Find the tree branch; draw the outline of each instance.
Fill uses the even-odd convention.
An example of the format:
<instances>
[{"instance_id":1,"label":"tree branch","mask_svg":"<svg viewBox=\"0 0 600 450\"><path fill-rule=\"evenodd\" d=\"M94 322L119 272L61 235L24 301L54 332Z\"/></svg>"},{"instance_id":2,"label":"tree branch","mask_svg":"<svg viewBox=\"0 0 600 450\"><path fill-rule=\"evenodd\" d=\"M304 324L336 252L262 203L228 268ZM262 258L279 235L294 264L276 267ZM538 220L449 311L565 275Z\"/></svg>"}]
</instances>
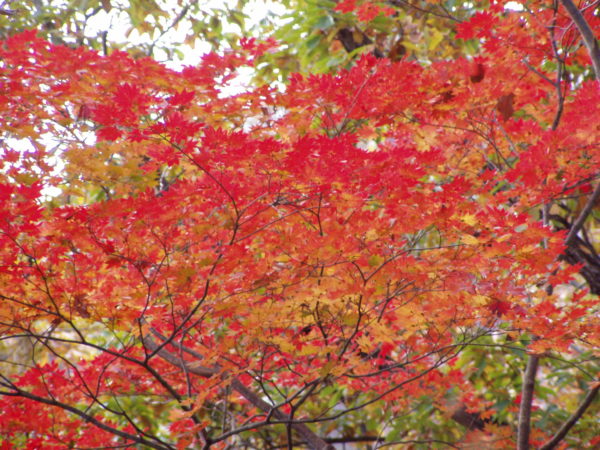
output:
<instances>
[{"instance_id":1,"label":"tree branch","mask_svg":"<svg viewBox=\"0 0 600 450\"><path fill-rule=\"evenodd\" d=\"M174 355L163 347L162 348L149 337L144 337L143 342L146 347L171 364L183 370L206 378L219 373L219 368L211 368L189 364L182 359ZM235 377L231 382L232 388L252 404L266 413L281 421L289 421L289 417L286 414L269 404L248 388ZM315 434L305 424L292 422L291 427L309 444L312 449L319 450L333 450L333 447L327 443Z\"/></svg>"},{"instance_id":2,"label":"tree branch","mask_svg":"<svg viewBox=\"0 0 600 450\"><path fill-rule=\"evenodd\" d=\"M600 184L599 182L592 194L588 200L585 206L580 213L578 217L571 227L566 239L565 245L569 246L573 241L589 215L594 207L597 201L600 200Z\"/></svg>"},{"instance_id":3,"label":"tree branch","mask_svg":"<svg viewBox=\"0 0 600 450\"><path fill-rule=\"evenodd\" d=\"M590 56L594 70L596 80L600 81L600 48L592 30L581 12L573 2L572 0L560 0L578 29Z\"/></svg>"},{"instance_id":4,"label":"tree branch","mask_svg":"<svg viewBox=\"0 0 600 450\"><path fill-rule=\"evenodd\" d=\"M529 450L529 440L531 425L531 410L534 392L536 374L539 362L539 356L531 355L528 360L525 372L523 376L523 384L518 423L517 450Z\"/></svg>"},{"instance_id":5,"label":"tree branch","mask_svg":"<svg viewBox=\"0 0 600 450\"><path fill-rule=\"evenodd\" d=\"M585 412L586 410L591 404L597 395L600 389L600 384L597 384L594 388L589 391L581 404L571 416L561 427L551 439L541 446L539 450L550 450L555 448L558 444L567 434L570 430L577 422Z\"/></svg>"},{"instance_id":6,"label":"tree branch","mask_svg":"<svg viewBox=\"0 0 600 450\"><path fill-rule=\"evenodd\" d=\"M463 426L469 430L484 430L485 424L490 421L482 419L480 414L476 412L468 412L466 405L461 405L451 414L451 419Z\"/></svg>"},{"instance_id":7,"label":"tree branch","mask_svg":"<svg viewBox=\"0 0 600 450\"><path fill-rule=\"evenodd\" d=\"M590 57L594 71L596 80L600 83L600 48L597 40L591 28L581 12L572 0L560 0L578 29L581 35ZM583 225L586 219L591 212L597 200L600 199L600 182L585 206L571 228L565 242L567 246L571 243Z\"/></svg>"},{"instance_id":8,"label":"tree branch","mask_svg":"<svg viewBox=\"0 0 600 450\"><path fill-rule=\"evenodd\" d=\"M97 427L122 438L147 446L147 447L159 450L173 449L173 447L169 445L156 443L142 437L134 435L107 425L92 416L87 414L75 407L58 401L54 399L49 399L35 395L24 390L20 389L13 385L11 389L15 391L14 393L8 392L0 392L0 395L19 397L26 398L41 403L57 407L70 412L80 417L85 421L91 423Z\"/></svg>"}]
</instances>

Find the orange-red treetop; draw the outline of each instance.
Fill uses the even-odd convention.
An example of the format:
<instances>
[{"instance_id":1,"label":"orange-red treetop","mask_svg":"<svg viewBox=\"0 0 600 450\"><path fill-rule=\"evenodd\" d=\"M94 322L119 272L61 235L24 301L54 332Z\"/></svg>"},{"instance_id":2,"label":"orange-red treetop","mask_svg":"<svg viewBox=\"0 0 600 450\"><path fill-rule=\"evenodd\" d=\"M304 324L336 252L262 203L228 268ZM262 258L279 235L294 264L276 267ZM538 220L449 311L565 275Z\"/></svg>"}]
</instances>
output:
<instances>
[{"instance_id":1,"label":"orange-red treetop","mask_svg":"<svg viewBox=\"0 0 600 450\"><path fill-rule=\"evenodd\" d=\"M532 22L493 8L460 25L459 37L486 40L478 58L438 62L425 67L410 61L391 62L364 55L352 68L334 75L293 76L283 94L266 86L228 97L222 87L267 47L248 40L240 52L206 56L201 65L174 72L148 59L133 59L121 52L104 57L87 50L53 46L29 32L12 37L0 50L2 128L4 136L0 191L0 329L3 336L54 332L33 369L13 375L14 388L80 408L122 392L191 397L187 404L196 412L236 377L246 386L293 391L313 385L343 385L348 409L382 396L394 410L404 411L414 399L426 395L442 404L450 386L460 386L466 403L474 407L480 399L453 364L463 345L489 334L536 335L531 352L567 351L576 337L600 345L598 323L588 314L596 297L560 297L547 287L567 283L580 268L558 263L566 235L543 223L544 206L561 197L588 192L600 165L598 120L600 93L596 81L564 82L564 108L557 121L556 92L543 63L553 52L544 27L552 17L543 9ZM23 410L6 397L0 414L1 434L30 430L48 443L71 440L87 446L104 445L110 438L79 417L38 402ZM194 381L142 345L143 339L159 333L203 355L202 366L215 368L222 375ZM309 394L308 412L300 410L300 417L334 417L332 406ZM191 412L170 416L173 436L188 435ZM98 411L96 420L135 436L135 428ZM588 64L582 49L568 55L568 64ZM63 192L51 202L42 193L50 185ZM165 347L188 362L198 360L169 344ZM41 420L53 410L55 427ZM561 39L578 39L570 30Z\"/></svg>"}]
</instances>

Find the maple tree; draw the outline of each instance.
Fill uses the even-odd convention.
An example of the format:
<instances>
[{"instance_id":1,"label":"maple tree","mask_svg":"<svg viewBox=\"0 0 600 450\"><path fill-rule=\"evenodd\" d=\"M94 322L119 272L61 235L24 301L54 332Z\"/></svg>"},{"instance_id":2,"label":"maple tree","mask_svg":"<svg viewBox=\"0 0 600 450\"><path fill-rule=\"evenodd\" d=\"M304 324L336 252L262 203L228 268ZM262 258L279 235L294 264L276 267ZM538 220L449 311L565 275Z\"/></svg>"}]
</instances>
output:
<instances>
[{"instance_id":1,"label":"maple tree","mask_svg":"<svg viewBox=\"0 0 600 450\"><path fill-rule=\"evenodd\" d=\"M257 67L283 50L275 40L241 39L238 50L206 55L199 66L173 71L152 60L115 51L106 56L90 50L54 45L30 30L7 38L0 49L2 136L0 254L0 434L4 448L140 446L151 448L326 448L334 443L425 448L483 445L493 448L594 448L600 434L597 419L600 269L598 225L600 56L596 37L600 23L594 4L534 0L515 8L503 2L412 3L408 6L439 14L448 42L400 50L393 39L373 46L363 39L343 62L353 64L332 74L291 75L283 92L265 84L231 96L226 89L242 66ZM385 2L345 1L331 5L337 41L343 46L348 23L367 23L366 36L398 11Z\"/></svg>"}]
</instances>

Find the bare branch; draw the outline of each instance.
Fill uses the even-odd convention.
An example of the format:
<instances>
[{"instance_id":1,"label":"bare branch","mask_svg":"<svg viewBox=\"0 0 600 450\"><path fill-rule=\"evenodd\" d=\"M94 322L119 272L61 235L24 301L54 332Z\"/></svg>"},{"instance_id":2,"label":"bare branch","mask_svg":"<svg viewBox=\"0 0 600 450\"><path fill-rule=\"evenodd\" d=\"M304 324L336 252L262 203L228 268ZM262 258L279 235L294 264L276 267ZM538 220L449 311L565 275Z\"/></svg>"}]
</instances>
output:
<instances>
[{"instance_id":1,"label":"bare branch","mask_svg":"<svg viewBox=\"0 0 600 450\"><path fill-rule=\"evenodd\" d=\"M594 388L590 390L579 407L577 409L561 427L551 439L541 446L539 450L550 450L555 448L582 416L594 400L600 389L600 384L597 384Z\"/></svg>"},{"instance_id":2,"label":"bare branch","mask_svg":"<svg viewBox=\"0 0 600 450\"><path fill-rule=\"evenodd\" d=\"M160 444L139 436L134 435L118 429L109 426L92 416L87 414L75 407L58 401L58 400L41 397L12 385L11 388L14 392L0 391L0 395L19 397L26 398L41 403L57 407L70 412L80 417L84 420L110 433L136 443L142 444L150 448L161 450L171 449L175 448L167 444Z\"/></svg>"},{"instance_id":3,"label":"bare branch","mask_svg":"<svg viewBox=\"0 0 600 450\"><path fill-rule=\"evenodd\" d=\"M207 378L220 372L218 369L201 366L194 364L192 367L181 358L171 353L148 337L144 337L142 340L145 347L155 353L166 361L173 365L191 373Z\"/></svg>"},{"instance_id":4,"label":"bare branch","mask_svg":"<svg viewBox=\"0 0 600 450\"><path fill-rule=\"evenodd\" d=\"M145 337L142 342L152 351L169 363L186 371L204 377L209 377L221 371L217 368L209 368L195 365L191 365L158 345L150 337ZM289 421L289 417L284 413L263 400L256 394L248 388L235 377L231 382L233 389L245 398L256 407L269 414L281 421ZM333 450L332 446L328 444L312 432L308 426L302 423L291 422L291 427L309 443L310 447L316 450Z\"/></svg>"},{"instance_id":5,"label":"bare branch","mask_svg":"<svg viewBox=\"0 0 600 450\"><path fill-rule=\"evenodd\" d=\"M573 2L572 0L560 0L580 32L581 36L590 56L594 70L596 79L600 82L600 48L592 30L581 12Z\"/></svg>"},{"instance_id":6,"label":"bare branch","mask_svg":"<svg viewBox=\"0 0 600 450\"><path fill-rule=\"evenodd\" d=\"M523 385L518 424L517 450L529 450L529 440L531 424L531 410L534 392L536 374L539 362L539 356L531 355L528 360L525 372L523 376Z\"/></svg>"},{"instance_id":7,"label":"bare branch","mask_svg":"<svg viewBox=\"0 0 600 450\"><path fill-rule=\"evenodd\" d=\"M581 12L572 0L560 0L580 32L581 36L590 56L596 79L600 83L600 48L597 40L591 28ZM565 243L569 245L573 240L583 225L586 219L591 212L595 203L600 197L600 183L596 188L582 211L570 230Z\"/></svg>"},{"instance_id":8,"label":"bare branch","mask_svg":"<svg viewBox=\"0 0 600 450\"><path fill-rule=\"evenodd\" d=\"M599 182L592 194L588 200L585 206L574 223L572 225L565 242L567 246L571 244L579 231L583 226L584 222L591 213L597 201L600 200L600 184Z\"/></svg>"}]
</instances>

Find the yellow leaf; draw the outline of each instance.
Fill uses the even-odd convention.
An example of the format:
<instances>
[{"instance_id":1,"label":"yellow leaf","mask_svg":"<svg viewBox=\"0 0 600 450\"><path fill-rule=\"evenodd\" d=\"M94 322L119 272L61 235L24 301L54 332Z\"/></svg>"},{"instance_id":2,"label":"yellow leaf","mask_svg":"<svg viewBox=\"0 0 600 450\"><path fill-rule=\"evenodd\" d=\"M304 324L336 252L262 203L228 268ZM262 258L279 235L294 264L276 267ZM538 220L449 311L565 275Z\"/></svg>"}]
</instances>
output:
<instances>
[{"instance_id":1,"label":"yellow leaf","mask_svg":"<svg viewBox=\"0 0 600 450\"><path fill-rule=\"evenodd\" d=\"M473 226L477 224L478 222L477 218L472 214L467 214L463 216L460 219L468 225Z\"/></svg>"},{"instance_id":2,"label":"yellow leaf","mask_svg":"<svg viewBox=\"0 0 600 450\"><path fill-rule=\"evenodd\" d=\"M373 229L369 229L366 234L365 237L366 235L367 240L372 241L370 240L374 240L378 238L378 234L377 230Z\"/></svg>"},{"instance_id":3,"label":"yellow leaf","mask_svg":"<svg viewBox=\"0 0 600 450\"><path fill-rule=\"evenodd\" d=\"M479 240L475 237L471 235L467 234L464 234L462 238L462 242L468 245L477 245L479 244Z\"/></svg>"},{"instance_id":4,"label":"yellow leaf","mask_svg":"<svg viewBox=\"0 0 600 450\"><path fill-rule=\"evenodd\" d=\"M444 34L437 29L433 28L429 28L431 35L431 36L428 43L428 48L430 51L435 49L441 42L444 38Z\"/></svg>"},{"instance_id":5,"label":"yellow leaf","mask_svg":"<svg viewBox=\"0 0 600 450\"><path fill-rule=\"evenodd\" d=\"M483 295L476 295L474 296L473 297L473 301L475 304L480 306L485 305L488 303L488 297Z\"/></svg>"},{"instance_id":6,"label":"yellow leaf","mask_svg":"<svg viewBox=\"0 0 600 450\"><path fill-rule=\"evenodd\" d=\"M321 377L326 377L332 370L335 364L333 361L329 361L320 369L319 373Z\"/></svg>"},{"instance_id":7,"label":"yellow leaf","mask_svg":"<svg viewBox=\"0 0 600 450\"><path fill-rule=\"evenodd\" d=\"M310 344L308 345L304 345L300 351L299 350L298 355L303 356L307 356L317 354L321 351L322 347Z\"/></svg>"},{"instance_id":8,"label":"yellow leaf","mask_svg":"<svg viewBox=\"0 0 600 450\"><path fill-rule=\"evenodd\" d=\"M285 254L281 254L274 260L278 262L282 262L284 263L290 261L291 258L287 255Z\"/></svg>"},{"instance_id":9,"label":"yellow leaf","mask_svg":"<svg viewBox=\"0 0 600 450\"><path fill-rule=\"evenodd\" d=\"M380 266L383 262L384 259L381 256L377 255L373 255L369 258L368 263L370 267L376 267Z\"/></svg>"},{"instance_id":10,"label":"yellow leaf","mask_svg":"<svg viewBox=\"0 0 600 450\"><path fill-rule=\"evenodd\" d=\"M206 258L202 258L198 263L199 267L205 267L210 265L213 264L214 260L215 259L208 257L204 257Z\"/></svg>"}]
</instances>

